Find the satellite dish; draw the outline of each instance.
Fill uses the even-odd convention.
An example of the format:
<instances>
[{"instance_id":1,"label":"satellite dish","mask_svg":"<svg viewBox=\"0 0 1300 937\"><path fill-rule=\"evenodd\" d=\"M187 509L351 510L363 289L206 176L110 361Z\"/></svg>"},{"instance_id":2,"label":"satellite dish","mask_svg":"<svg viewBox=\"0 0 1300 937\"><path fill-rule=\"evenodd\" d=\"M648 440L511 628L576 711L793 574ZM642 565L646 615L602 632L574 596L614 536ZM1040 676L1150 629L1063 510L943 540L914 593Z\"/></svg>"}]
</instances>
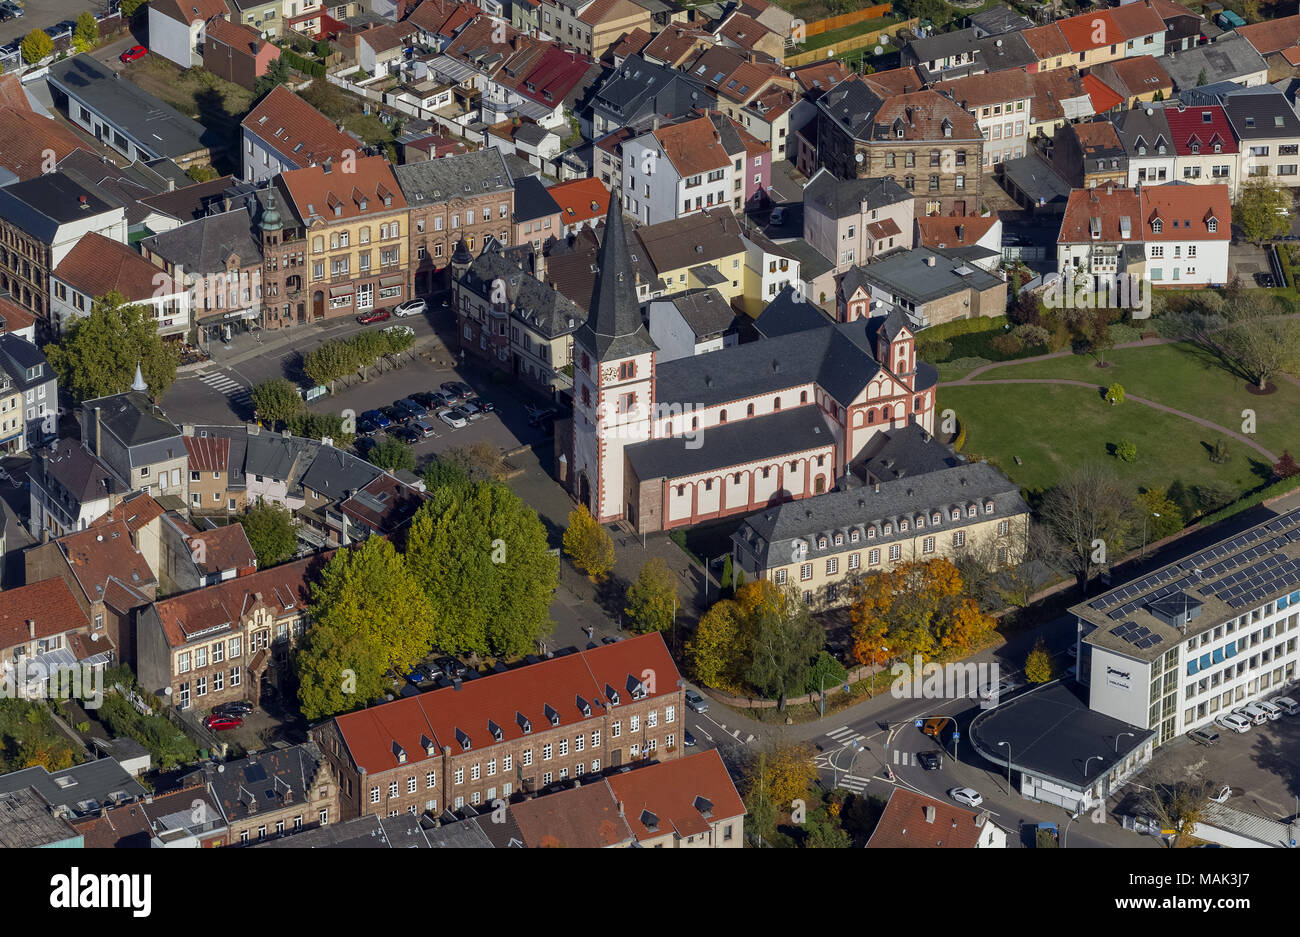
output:
<instances>
[{"instance_id":1,"label":"satellite dish","mask_svg":"<svg viewBox=\"0 0 1300 937\"><path fill-rule=\"evenodd\" d=\"M884 49L882 45L878 45L873 49L874 54L878 56L883 54Z\"/></svg>"},{"instance_id":2,"label":"satellite dish","mask_svg":"<svg viewBox=\"0 0 1300 937\"><path fill-rule=\"evenodd\" d=\"M834 49L828 49L826 57L828 60L834 57Z\"/></svg>"},{"instance_id":3,"label":"satellite dish","mask_svg":"<svg viewBox=\"0 0 1300 937\"><path fill-rule=\"evenodd\" d=\"M857 153L855 158L858 163L862 163L864 160L864 154L860 152Z\"/></svg>"},{"instance_id":4,"label":"satellite dish","mask_svg":"<svg viewBox=\"0 0 1300 937\"><path fill-rule=\"evenodd\" d=\"M90 636L92 642L96 642L99 640L100 636L98 633L92 633Z\"/></svg>"}]
</instances>

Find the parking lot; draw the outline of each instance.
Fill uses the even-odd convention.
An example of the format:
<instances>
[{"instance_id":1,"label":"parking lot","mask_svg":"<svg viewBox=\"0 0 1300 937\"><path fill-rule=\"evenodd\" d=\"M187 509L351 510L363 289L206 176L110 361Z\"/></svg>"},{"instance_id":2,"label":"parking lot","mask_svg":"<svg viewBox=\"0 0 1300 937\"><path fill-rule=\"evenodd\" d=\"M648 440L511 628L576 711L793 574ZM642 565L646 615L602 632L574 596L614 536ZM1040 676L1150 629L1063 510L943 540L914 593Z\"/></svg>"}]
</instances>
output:
<instances>
[{"instance_id":1,"label":"parking lot","mask_svg":"<svg viewBox=\"0 0 1300 937\"><path fill-rule=\"evenodd\" d=\"M1227 805L1249 813L1274 819L1288 819L1298 814L1297 800L1300 796L1300 716L1282 715L1279 719L1251 728L1245 733L1235 733L1218 726L1209 727L1220 735L1217 743L1208 747L1196 744L1186 736L1157 750L1147 775L1161 780L1197 777L1210 781L1216 790L1225 784L1233 789ZM1294 686L1283 694L1300 703L1300 695Z\"/></svg>"},{"instance_id":2,"label":"parking lot","mask_svg":"<svg viewBox=\"0 0 1300 937\"><path fill-rule=\"evenodd\" d=\"M110 8L108 0L14 0L22 10L24 15L7 19L0 23L0 46L18 41L34 29L43 29L65 21L75 21L79 13L87 10L102 17ZM56 43L56 48L66 48L69 40L65 38ZM113 9L118 5L114 1Z\"/></svg>"}]
</instances>

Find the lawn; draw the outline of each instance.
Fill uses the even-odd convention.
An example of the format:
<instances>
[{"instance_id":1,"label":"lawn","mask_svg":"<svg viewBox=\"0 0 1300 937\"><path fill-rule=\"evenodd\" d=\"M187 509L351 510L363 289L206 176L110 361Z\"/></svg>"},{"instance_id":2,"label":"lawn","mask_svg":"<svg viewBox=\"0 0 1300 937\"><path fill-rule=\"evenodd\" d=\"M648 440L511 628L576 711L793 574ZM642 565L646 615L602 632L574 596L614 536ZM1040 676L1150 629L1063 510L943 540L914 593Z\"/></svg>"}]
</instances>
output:
<instances>
[{"instance_id":1,"label":"lawn","mask_svg":"<svg viewBox=\"0 0 1300 937\"><path fill-rule=\"evenodd\" d=\"M1177 478L1187 485L1218 483L1243 492L1259 486L1266 480L1256 473L1264 461L1255 451L1230 439L1225 441L1232 460L1222 466L1209 462L1209 446L1222 437L1184 419L1129 403L1111 408L1096 391L1083 387L1040 385L974 385L940 388L939 407L953 409L968 431L964 452L991 459L1017 484L1032 491L1050 488L1067 468L1092 462L1106 462L1135 487L1166 487ZM1138 461L1123 463L1109 453L1108 446L1129 439L1138 446Z\"/></svg>"},{"instance_id":2,"label":"lawn","mask_svg":"<svg viewBox=\"0 0 1300 937\"><path fill-rule=\"evenodd\" d=\"M239 123L252 106L253 96L251 91L233 83L228 82L201 68L183 70L160 56L150 55L123 68L123 75L136 85L217 133L223 139L238 141L240 134ZM235 159L239 155L235 146Z\"/></svg>"},{"instance_id":3,"label":"lawn","mask_svg":"<svg viewBox=\"0 0 1300 937\"><path fill-rule=\"evenodd\" d=\"M1300 436L1295 429L1296 414L1300 412L1300 388L1284 379L1277 379L1278 392L1260 397L1247 392L1244 380L1229 374L1191 345L1177 344L1112 350L1107 356L1112 366L1100 370L1091 356L1074 356L1024 364L1009 363L982 373L975 381L1020 378L1054 378L1094 381L1100 386L1118 381L1127 392L1186 412L1238 432L1242 431L1244 409L1255 411L1256 439L1261 445L1280 456L1284 448L1299 453ZM1147 417L1155 411L1135 405ZM1115 409L1130 409L1128 403ZM941 396L950 392L942 389Z\"/></svg>"}]
</instances>

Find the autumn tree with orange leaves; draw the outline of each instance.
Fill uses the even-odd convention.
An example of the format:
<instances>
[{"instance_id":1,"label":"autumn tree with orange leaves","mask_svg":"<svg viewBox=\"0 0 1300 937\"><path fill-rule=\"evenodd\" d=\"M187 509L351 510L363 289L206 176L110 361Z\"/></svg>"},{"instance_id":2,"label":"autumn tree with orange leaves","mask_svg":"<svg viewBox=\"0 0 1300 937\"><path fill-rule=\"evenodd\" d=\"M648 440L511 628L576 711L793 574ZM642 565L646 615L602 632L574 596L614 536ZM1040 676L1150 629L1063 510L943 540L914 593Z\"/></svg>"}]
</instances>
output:
<instances>
[{"instance_id":1,"label":"autumn tree with orange leaves","mask_svg":"<svg viewBox=\"0 0 1300 937\"><path fill-rule=\"evenodd\" d=\"M850 611L852 623L852 658L860 664L883 664L888 658L920 656L928 661L941 651L971 649L995 627L992 617L980 611L975 599L965 594L963 580L956 566L946 558L900 564L893 570L865 577L858 583Z\"/></svg>"}]
</instances>

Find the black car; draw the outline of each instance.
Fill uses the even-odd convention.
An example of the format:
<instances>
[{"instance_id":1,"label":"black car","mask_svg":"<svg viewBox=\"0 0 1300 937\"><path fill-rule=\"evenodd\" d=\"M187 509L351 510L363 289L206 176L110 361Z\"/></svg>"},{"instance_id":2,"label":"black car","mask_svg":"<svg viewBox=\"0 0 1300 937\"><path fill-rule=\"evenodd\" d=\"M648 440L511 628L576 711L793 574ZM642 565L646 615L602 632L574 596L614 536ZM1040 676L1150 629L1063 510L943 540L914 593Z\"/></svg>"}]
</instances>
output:
<instances>
[{"instance_id":1,"label":"black car","mask_svg":"<svg viewBox=\"0 0 1300 937\"><path fill-rule=\"evenodd\" d=\"M410 427L406 426L400 426L390 432L390 435L409 445L414 445L423 438L421 433Z\"/></svg>"},{"instance_id":2,"label":"black car","mask_svg":"<svg viewBox=\"0 0 1300 937\"><path fill-rule=\"evenodd\" d=\"M380 408L380 412L391 421L394 425L401 425L407 423L413 418L411 412L391 406Z\"/></svg>"},{"instance_id":3,"label":"black car","mask_svg":"<svg viewBox=\"0 0 1300 937\"><path fill-rule=\"evenodd\" d=\"M1271 288L1275 286L1274 279L1271 274L1262 272L1256 274L1256 280L1258 285L1262 288Z\"/></svg>"},{"instance_id":4,"label":"black car","mask_svg":"<svg viewBox=\"0 0 1300 937\"><path fill-rule=\"evenodd\" d=\"M436 659L434 663L447 675L451 677L457 677L461 675L468 669L464 664L452 657L446 656Z\"/></svg>"},{"instance_id":5,"label":"black car","mask_svg":"<svg viewBox=\"0 0 1300 937\"><path fill-rule=\"evenodd\" d=\"M356 434L359 436L367 437L372 435L380 429L377 423L365 417L359 417L356 423Z\"/></svg>"},{"instance_id":6,"label":"black car","mask_svg":"<svg viewBox=\"0 0 1300 937\"><path fill-rule=\"evenodd\" d=\"M939 770L942 766L941 756L938 752L930 751L917 754L918 761L924 770Z\"/></svg>"},{"instance_id":7,"label":"black car","mask_svg":"<svg viewBox=\"0 0 1300 937\"><path fill-rule=\"evenodd\" d=\"M447 381L440 385L441 390L456 399L466 399L474 395L473 390L467 384L457 381Z\"/></svg>"},{"instance_id":8,"label":"black car","mask_svg":"<svg viewBox=\"0 0 1300 937\"><path fill-rule=\"evenodd\" d=\"M242 700L236 700L220 704L213 708L213 714L243 717L253 712L255 707L250 703Z\"/></svg>"},{"instance_id":9,"label":"black car","mask_svg":"<svg viewBox=\"0 0 1300 937\"><path fill-rule=\"evenodd\" d=\"M412 399L410 398L404 398L393 402L394 408L410 413L413 418L418 419L425 418L428 414L427 409Z\"/></svg>"},{"instance_id":10,"label":"black car","mask_svg":"<svg viewBox=\"0 0 1300 937\"><path fill-rule=\"evenodd\" d=\"M423 406L426 410L433 411L443 409L451 405L453 401L446 395L438 390L433 392L419 392L411 395L411 399Z\"/></svg>"}]
</instances>

